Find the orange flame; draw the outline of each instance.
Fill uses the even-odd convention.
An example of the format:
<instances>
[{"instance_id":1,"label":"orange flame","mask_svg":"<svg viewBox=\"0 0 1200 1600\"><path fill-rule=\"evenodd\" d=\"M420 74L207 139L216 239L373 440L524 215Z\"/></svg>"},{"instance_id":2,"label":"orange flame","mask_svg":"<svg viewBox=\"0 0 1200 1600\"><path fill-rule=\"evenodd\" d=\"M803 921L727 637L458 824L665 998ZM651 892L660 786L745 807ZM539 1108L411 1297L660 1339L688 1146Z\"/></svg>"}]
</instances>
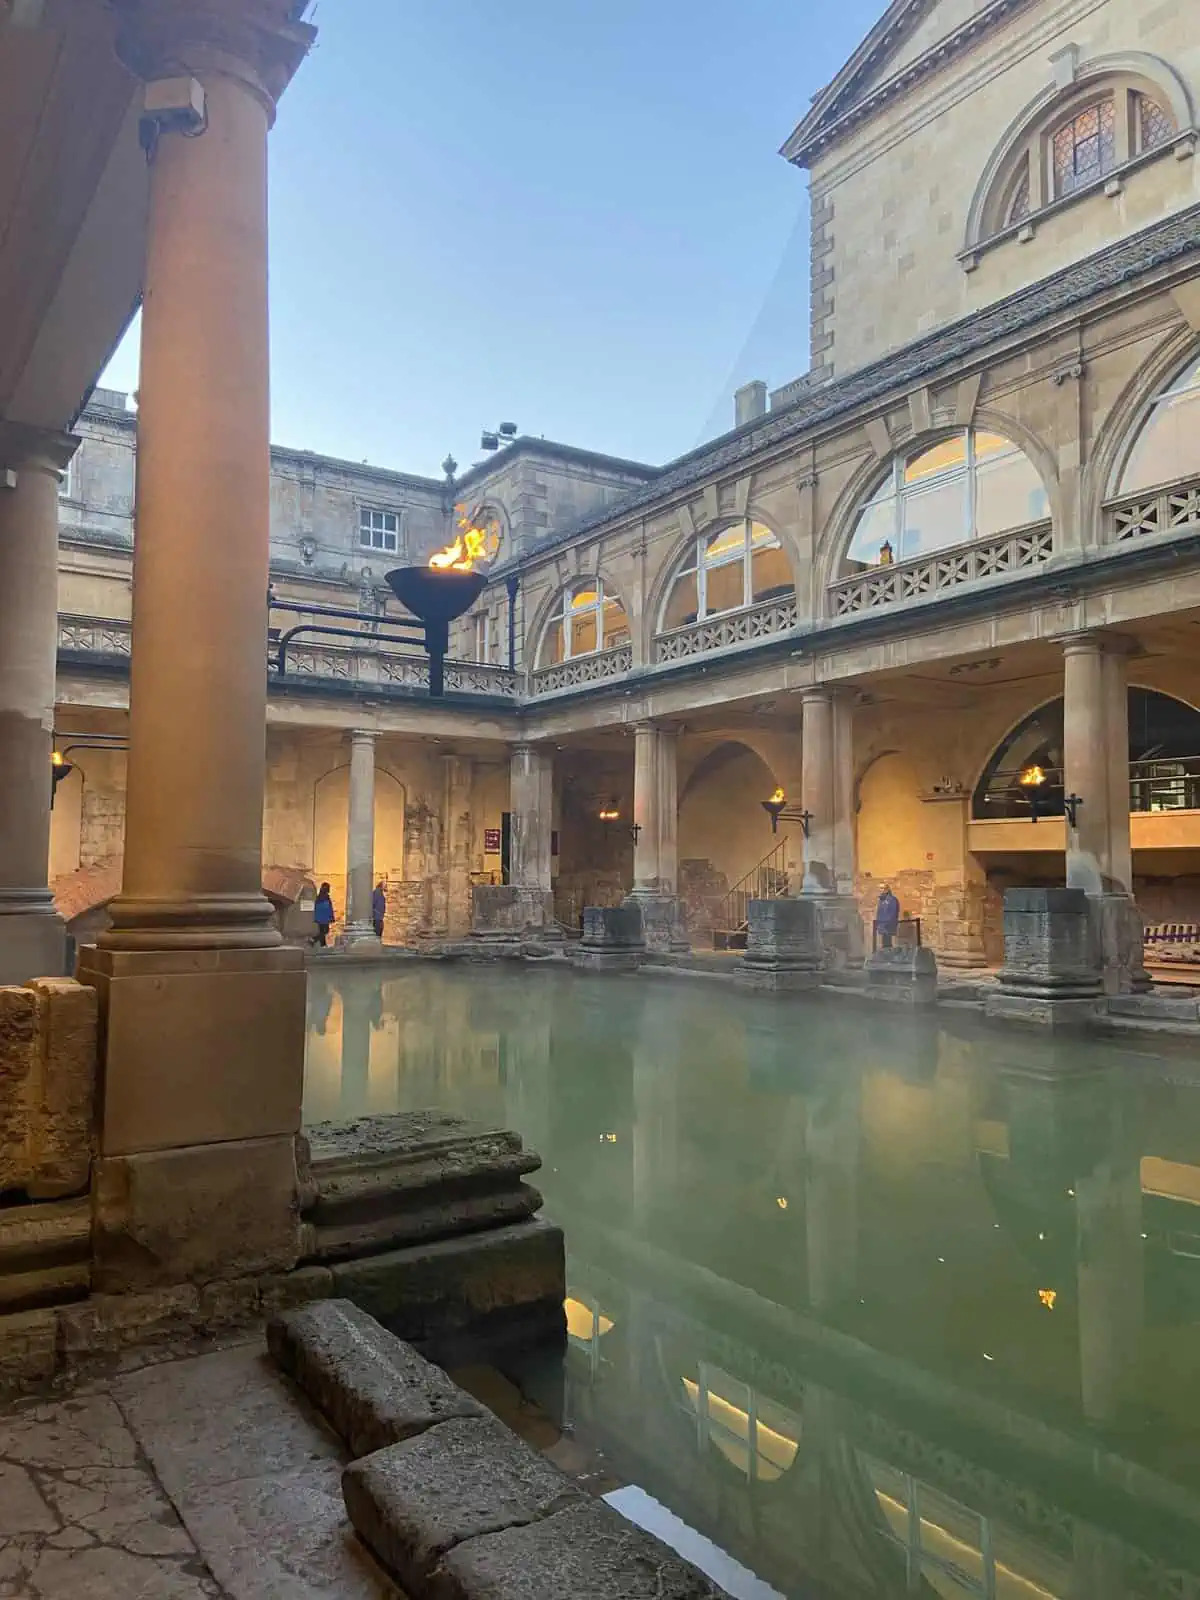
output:
<instances>
[{"instance_id":1,"label":"orange flame","mask_svg":"<svg viewBox=\"0 0 1200 1600\"><path fill-rule=\"evenodd\" d=\"M456 506L458 533L452 543L431 556L428 563L430 567L465 572L472 572L476 564L492 560L497 552L499 543L498 534L494 523L477 524L463 505Z\"/></svg>"},{"instance_id":2,"label":"orange flame","mask_svg":"<svg viewBox=\"0 0 1200 1600\"><path fill-rule=\"evenodd\" d=\"M1018 782L1023 786L1030 787L1041 786L1046 780L1046 774L1040 766L1033 764L1020 774Z\"/></svg>"},{"instance_id":3,"label":"orange flame","mask_svg":"<svg viewBox=\"0 0 1200 1600\"><path fill-rule=\"evenodd\" d=\"M777 787L770 798L769 804L782 804L785 800L785 790L781 787Z\"/></svg>"}]
</instances>

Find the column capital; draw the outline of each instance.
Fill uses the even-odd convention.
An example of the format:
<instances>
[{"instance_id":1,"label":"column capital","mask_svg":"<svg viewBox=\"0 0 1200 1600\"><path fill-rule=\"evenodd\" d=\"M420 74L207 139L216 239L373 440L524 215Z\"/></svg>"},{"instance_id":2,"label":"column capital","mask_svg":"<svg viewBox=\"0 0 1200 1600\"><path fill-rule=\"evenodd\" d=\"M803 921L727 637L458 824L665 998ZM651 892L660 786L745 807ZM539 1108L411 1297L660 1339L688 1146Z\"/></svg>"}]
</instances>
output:
<instances>
[{"instance_id":1,"label":"column capital","mask_svg":"<svg viewBox=\"0 0 1200 1600\"><path fill-rule=\"evenodd\" d=\"M1138 650L1138 641L1129 636L1104 630L1085 630L1057 636L1053 641L1061 646L1065 655L1078 654L1089 654L1132 655Z\"/></svg>"},{"instance_id":2,"label":"column capital","mask_svg":"<svg viewBox=\"0 0 1200 1600\"><path fill-rule=\"evenodd\" d=\"M374 744L377 738L377 734L375 730L359 728L353 728L348 731L348 737L351 744L360 743Z\"/></svg>"},{"instance_id":3,"label":"column capital","mask_svg":"<svg viewBox=\"0 0 1200 1600\"><path fill-rule=\"evenodd\" d=\"M65 470L81 442L79 437L69 433L35 427L25 424L0 420L0 467L18 470L32 470L57 475Z\"/></svg>"},{"instance_id":4,"label":"column capital","mask_svg":"<svg viewBox=\"0 0 1200 1600\"><path fill-rule=\"evenodd\" d=\"M317 31L310 25L290 20L290 0L110 0L118 16L117 50L122 60L143 80L189 74L203 80L207 74L239 79L264 102L269 117L273 117L275 105L314 42Z\"/></svg>"}]
</instances>

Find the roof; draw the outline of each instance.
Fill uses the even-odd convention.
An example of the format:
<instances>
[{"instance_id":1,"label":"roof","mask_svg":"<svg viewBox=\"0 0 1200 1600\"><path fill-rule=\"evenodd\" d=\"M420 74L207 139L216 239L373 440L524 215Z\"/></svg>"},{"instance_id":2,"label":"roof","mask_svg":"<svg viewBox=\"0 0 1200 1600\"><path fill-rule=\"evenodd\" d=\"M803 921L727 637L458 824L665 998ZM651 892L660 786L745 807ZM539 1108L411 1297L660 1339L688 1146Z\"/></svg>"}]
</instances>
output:
<instances>
[{"instance_id":1,"label":"roof","mask_svg":"<svg viewBox=\"0 0 1200 1600\"><path fill-rule=\"evenodd\" d=\"M1091 300L1096 295L1193 255L1200 268L1200 205L1196 205L983 309L979 310L839 379L802 394L794 404L736 429L667 464L651 483L554 536L542 541L512 565L527 565L547 550L672 496L719 473L740 466L768 448L783 444L864 404L931 377L952 363L985 351L1001 340Z\"/></svg>"},{"instance_id":2,"label":"roof","mask_svg":"<svg viewBox=\"0 0 1200 1600\"><path fill-rule=\"evenodd\" d=\"M935 10L940 0L894 0L830 84L816 95L809 110L779 152L798 166L809 166L811 157L824 149L920 79L972 46L980 37L1032 0L992 0L895 74L888 76L888 63L919 23Z\"/></svg>"},{"instance_id":3,"label":"roof","mask_svg":"<svg viewBox=\"0 0 1200 1600\"><path fill-rule=\"evenodd\" d=\"M456 489L484 482L499 466L516 455L530 455L594 467L625 475L651 479L661 471L660 467L534 436L520 435L490 458L476 463L455 479Z\"/></svg>"}]
</instances>

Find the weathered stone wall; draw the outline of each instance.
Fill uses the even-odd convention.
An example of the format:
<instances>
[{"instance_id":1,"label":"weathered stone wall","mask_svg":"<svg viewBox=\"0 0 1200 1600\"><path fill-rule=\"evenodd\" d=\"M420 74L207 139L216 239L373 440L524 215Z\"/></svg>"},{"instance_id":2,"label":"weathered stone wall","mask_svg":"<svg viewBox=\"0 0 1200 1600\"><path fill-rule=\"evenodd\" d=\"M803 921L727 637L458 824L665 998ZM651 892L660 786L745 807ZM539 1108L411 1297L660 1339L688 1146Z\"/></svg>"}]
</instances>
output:
<instances>
[{"instance_id":1,"label":"weathered stone wall","mask_svg":"<svg viewBox=\"0 0 1200 1600\"><path fill-rule=\"evenodd\" d=\"M66 979L41 979L23 987L0 987L0 1196L33 1200L57 1199L83 1193L88 1189L92 1157L94 1100L97 1066L97 1003L95 991Z\"/></svg>"}]
</instances>

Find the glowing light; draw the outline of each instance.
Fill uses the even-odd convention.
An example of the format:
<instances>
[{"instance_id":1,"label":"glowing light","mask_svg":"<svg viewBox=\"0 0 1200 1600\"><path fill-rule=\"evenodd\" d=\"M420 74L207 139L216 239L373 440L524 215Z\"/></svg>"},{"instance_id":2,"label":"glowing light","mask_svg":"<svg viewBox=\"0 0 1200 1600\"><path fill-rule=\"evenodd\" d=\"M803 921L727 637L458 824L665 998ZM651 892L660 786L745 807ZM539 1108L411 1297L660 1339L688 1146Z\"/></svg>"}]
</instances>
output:
<instances>
[{"instance_id":1,"label":"glowing light","mask_svg":"<svg viewBox=\"0 0 1200 1600\"><path fill-rule=\"evenodd\" d=\"M51 759L52 765L56 767L62 767L65 763L65 759L61 751L55 750L52 754Z\"/></svg>"},{"instance_id":2,"label":"glowing light","mask_svg":"<svg viewBox=\"0 0 1200 1600\"><path fill-rule=\"evenodd\" d=\"M610 1331L614 1325L611 1319L574 1298L567 1298L564 1302L568 1336L588 1344L596 1335L602 1337Z\"/></svg>"},{"instance_id":3,"label":"glowing light","mask_svg":"<svg viewBox=\"0 0 1200 1600\"><path fill-rule=\"evenodd\" d=\"M788 1209L789 1203L788 1198L784 1196L777 1196L775 1202L779 1209L785 1211Z\"/></svg>"},{"instance_id":4,"label":"glowing light","mask_svg":"<svg viewBox=\"0 0 1200 1600\"><path fill-rule=\"evenodd\" d=\"M785 793L783 787L777 787L770 798L769 804L783 804L785 800Z\"/></svg>"},{"instance_id":5,"label":"glowing light","mask_svg":"<svg viewBox=\"0 0 1200 1600\"><path fill-rule=\"evenodd\" d=\"M1048 1309L1053 1310L1057 1299L1057 1290L1042 1288L1037 1291L1039 1301Z\"/></svg>"},{"instance_id":6,"label":"glowing light","mask_svg":"<svg viewBox=\"0 0 1200 1600\"><path fill-rule=\"evenodd\" d=\"M616 1144L618 1136L616 1132L604 1132L599 1135L600 1142L606 1142L612 1144Z\"/></svg>"},{"instance_id":7,"label":"glowing light","mask_svg":"<svg viewBox=\"0 0 1200 1600\"><path fill-rule=\"evenodd\" d=\"M1040 786L1046 782L1046 773L1039 765L1033 764L1022 771L1019 778L1019 782L1022 786L1029 787Z\"/></svg>"},{"instance_id":8,"label":"glowing light","mask_svg":"<svg viewBox=\"0 0 1200 1600\"><path fill-rule=\"evenodd\" d=\"M493 561L499 549L499 531L494 521L477 522L478 511L469 515L465 506L459 504L456 508L458 533L452 543L430 557L428 566L439 569L471 572L477 564Z\"/></svg>"},{"instance_id":9,"label":"glowing light","mask_svg":"<svg viewBox=\"0 0 1200 1600\"><path fill-rule=\"evenodd\" d=\"M610 823L618 821L620 816L619 810L614 807L605 807L599 811L598 816L599 820L603 823Z\"/></svg>"},{"instance_id":10,"label":"glowing light","mask_svg":"<svg viewBox=\"0 0 1200 1600\"><path fill-rule=\"evenodd\" d=\"M995 1358L992 1354L983 1351L983 1359L989 1362L994 1362Z\"/></svg>"}]
</instances>

